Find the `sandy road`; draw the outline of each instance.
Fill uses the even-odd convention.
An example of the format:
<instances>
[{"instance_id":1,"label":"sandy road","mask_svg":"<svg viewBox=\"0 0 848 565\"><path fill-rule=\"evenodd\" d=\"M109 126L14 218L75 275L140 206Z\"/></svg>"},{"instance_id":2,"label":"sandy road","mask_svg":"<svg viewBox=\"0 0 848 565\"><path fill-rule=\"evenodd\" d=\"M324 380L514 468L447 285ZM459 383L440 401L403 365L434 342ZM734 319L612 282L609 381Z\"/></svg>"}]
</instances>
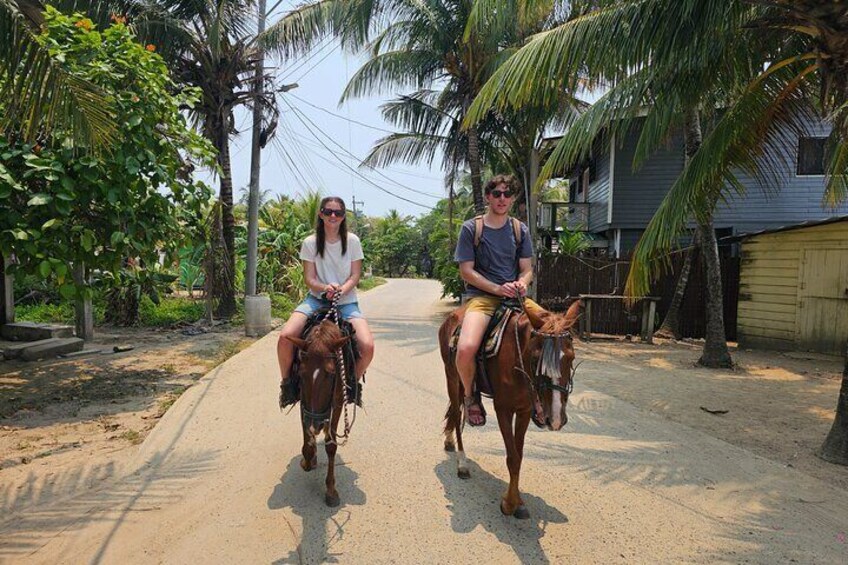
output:
<instances>
[{"instance_id":1,"label":"sandy road","mask_svg":"<svg viewBox=\"0 0 848 565\"><path fill-rule=\"evenodd\" d=\"M848 558L848 493L691 429L642 411L595 390L576 389L566 432L529 431L521 489L532 518L525 522L501 516L497 508L507 475L499 432L495 423L466 433L472 480L457 479L453 455L443 452L440 431L446 400L435 331L450 306L439 299L438 282L398 280L362 295L361 304L375 331L378 352L365 389L366 412L360 412L350 442L339 450L337 484L343 504L332 510L323 504L323 481L327 463L321 448L318 469L307 474L298 467L301 437L296 411L282 417L276 405L275 336L268 336L207 375L180 398L141 447L136 461L122 478L99 482L96 469L79 468L75 484L91 485L73 492L51 492L48 484L35 484L27 495L37 503L0 521L0 562L67 563L437 563L478 561L482 563L753 562L845 563ZM615 363L585 363L580 370L598 375L615 370Z\"/></svg>"}]
</instances>

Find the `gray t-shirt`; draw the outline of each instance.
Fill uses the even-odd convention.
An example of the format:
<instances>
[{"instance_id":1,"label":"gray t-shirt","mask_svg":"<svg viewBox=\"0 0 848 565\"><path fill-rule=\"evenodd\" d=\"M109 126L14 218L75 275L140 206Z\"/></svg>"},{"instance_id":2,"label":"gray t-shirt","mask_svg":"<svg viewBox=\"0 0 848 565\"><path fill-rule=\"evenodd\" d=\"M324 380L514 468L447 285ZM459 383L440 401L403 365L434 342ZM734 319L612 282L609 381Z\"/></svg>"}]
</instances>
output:
<instances>
[{"instance_id":1,"label":"gray t-shirt","mask_svg":"<svg viewBox=\"0 0 848 565\"><path fill-rule=\"evenodd\" d=\"M325 242L324 256L317 254L317 239L314 234L309 236L303 241L300 253L300 260L313 262L315 264L317 277L323 284L343 284L350 276L353 261L362 260L364 257L360 239L354 234L348 232L347 251L343 256L341 241L330 243ZM357 302L356 288L353 288L339 300L339 304L345 304ZM310 290L311 294L316 297L320 297L320 293L316 293Z\"/></svg>"},{"instance_id":2,"label":"gray t-shirt","mask_svg":"<svg viewBox=\"0 0 848 565\"><path fill-rule=\"evenodd\" d=\"M517 248L511 219L498 229L490 228L484 224L479 245L474 249L475 220L471 219L462 224L454 258L457 263L475 261L474 269L488 280L499 285L517 280L519 275L519 258L531 258L533 254L532 244L528 228L525 224L521 223L521 238ZM470 284L466 284L466 294L472 296L488 294Z\"/></svg>"}]
</instances>

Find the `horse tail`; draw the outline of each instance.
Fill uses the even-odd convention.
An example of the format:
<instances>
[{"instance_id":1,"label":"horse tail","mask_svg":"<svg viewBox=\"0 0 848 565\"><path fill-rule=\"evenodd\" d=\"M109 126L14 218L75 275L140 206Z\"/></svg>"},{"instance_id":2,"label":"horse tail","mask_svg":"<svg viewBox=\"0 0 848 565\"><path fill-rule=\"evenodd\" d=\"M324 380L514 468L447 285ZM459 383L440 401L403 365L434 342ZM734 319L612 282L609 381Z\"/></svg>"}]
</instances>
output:
<instances>
[{"instance_id":1,"label":"horse tail","mask_svg":"<svg viewBox=\"0 0 848 565\"><path fill-rule=\"evenodd\" d=\"M458 405L454 405L453 403L449 402L444 418L445 419L444 434L449 434L458 429L461 423L460 419L461 417L461 413Z\"/></svg>"}]
</instances>

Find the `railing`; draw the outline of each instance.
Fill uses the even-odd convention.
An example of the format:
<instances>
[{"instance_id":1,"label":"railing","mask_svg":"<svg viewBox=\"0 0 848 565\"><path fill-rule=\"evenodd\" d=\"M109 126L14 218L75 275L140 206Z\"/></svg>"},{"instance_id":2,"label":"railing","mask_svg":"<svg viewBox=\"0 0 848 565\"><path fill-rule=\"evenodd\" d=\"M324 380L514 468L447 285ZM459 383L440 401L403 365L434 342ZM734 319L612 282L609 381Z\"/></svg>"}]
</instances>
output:
<instances>
[{"instance_id":1,"label":"railing","mask_svg":"<svg viewBox=\"0 0 848 565\"><path fill-rule=\"evenodd\" d=\"M584 232L588 230L590 215L590 203L572 203L557 202L553 203L541 203L539 216L539 226L540 230L553 232L563 230Z\"/></svg>"}]
</instances>

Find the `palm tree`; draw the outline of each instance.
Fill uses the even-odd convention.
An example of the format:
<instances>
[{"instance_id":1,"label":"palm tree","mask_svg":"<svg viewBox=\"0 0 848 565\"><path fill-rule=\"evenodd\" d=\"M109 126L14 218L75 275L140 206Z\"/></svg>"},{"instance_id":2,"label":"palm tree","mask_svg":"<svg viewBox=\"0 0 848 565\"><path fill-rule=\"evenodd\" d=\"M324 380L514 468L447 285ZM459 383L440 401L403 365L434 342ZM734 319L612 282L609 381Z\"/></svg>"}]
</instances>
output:
<instances>
[{"instance_id":1,"label":"palm tree","mask_svg":"<svg viewBox=\"0 0 848 565\"><path fill-rule=\"evenodd\" d=\"M675 128L684 130L688 161L637 246L626 290L632 297L647 294L651 277L662 264L661 258L676 245L691 219L695 219L708 272L709 292L708 343L701 361L712 366L728 362L721 325L720 280L715 236L711 224L716 204L726 190L742 190L736 176L738 171L750 173L768 184L770 166L784 155L763 155L763 145L769 141L788 150L783 132L800 130L811 96L834 126L830 139L830 161L824 203L834 205L848 195L848 106L844 105L848 91L848 46L838 39L848 33L848 19L840 3L736 0L721 3L704 0L620 0L587 12L560 27L535 37L496 73L482 91L470 114L477 117L494 108L515 107L552 98L561 87L582 79L590 85L607 85L611 89L563 138L542 173L543 177L587 153L589 141L603 129L611 133L626 131L635 116L648 110L637 150L636 166L652 153ZM700 125L705 117L709 126L702 136Z\"/></svg>"},{"instance_id":2,"label":"palm tree","mask_svg":"<svg viewBox=\"0 0 848 565\"><path fill-rule=\"evenodd\" d=\"M44 141L51 131L57 129L70 133L75 145L100 150L108 147L115 137L115 125L109 114L109 101L100 89L88 82L66 72L59 61L52 58L47 48L38 41L38 35L43 18L43 5L37 0L0 0L0 100L4 101L3 114L0 118L0 136L17 136L28 142ZM0 163L0 174L5 170Z\"/></svg>"}]
</instances>

